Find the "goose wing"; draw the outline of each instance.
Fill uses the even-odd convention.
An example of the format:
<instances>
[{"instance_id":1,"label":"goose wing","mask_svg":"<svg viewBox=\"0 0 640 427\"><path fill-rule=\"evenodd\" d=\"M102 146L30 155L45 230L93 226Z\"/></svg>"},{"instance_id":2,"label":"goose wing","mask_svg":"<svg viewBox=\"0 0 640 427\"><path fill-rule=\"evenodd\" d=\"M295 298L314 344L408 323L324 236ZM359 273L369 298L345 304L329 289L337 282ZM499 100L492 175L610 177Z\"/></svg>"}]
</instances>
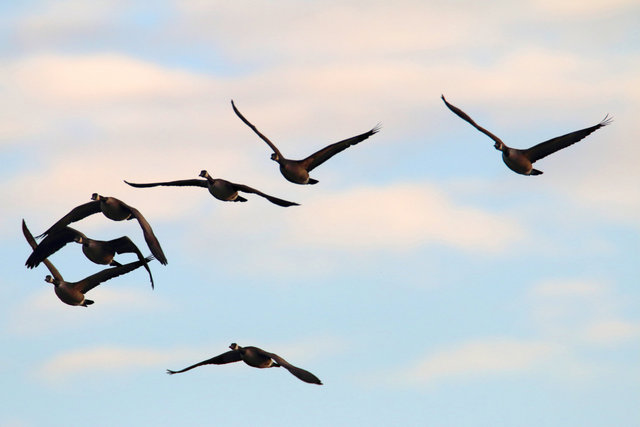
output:
<instances>
[{"instance_id":1,"label":"goose wing","mask_svg":"<svg viewBox=\"0 0 640 427\"><path fill-rule=\"evenodd\" d=\"M200 362L178 371L167 370L167 374L175 374L184 372L203 365L211 364L215 364L217 365L230 363L235 362L242 360L240 352L232 350L201 362Z\"/></svg>"},{"instance_id":2,"label":"goose wing","mask_svg":"<svg viewBox=\"0 0 640 427\"><path fill-rule=\"evenodd\" d=\"M280 158L284 158L281 153L275 145L264 135L251 123L242 115L236 107L232 99L231 103L233 110L238 117L248 126L264 141L265 141L278 156Z\"/></svg>"},{"instance_id":3,"label":"goose wing","mask_svg":"<svg viewBox=\"0 0 640 427\"><path fill-rule=\"evenodd\" d=\"M294 206L298 206L298 203L288 201L271 196L264 193L260 191L245 185L241 184L231 183L236 191L243 191L241 192L256 194L265 198L271 202L277 205L285 207Z\"/></svg>"},{"instance_id":4,"label":"goose wing","mask_svg":"<svg viewBox=\"0 0 640 427\"><path fill-rule=\"evenodd\" d=\"M166 265L167 261L159 242L154 233L150 225L141 213L135 208L126 204L127 203L121 202L123 205L129 209L133 217L137 219L143 231L144 238L147 243L149 248L154 256L161 264Z\"/></svg>"},{"instance_id":5,"label":"goose wing","mask_svg":"<svg viewBox=\"0 0 640 427\"><path fill-rule=\"evenodd\" d=\"M75 288L84 294L104 282L132 271L138 268L153 259L153 255L141 260L136 261L115 267L107 268L84 279L74 284Z\"/></svg>"},{"instance_id":6,"label":"goose wing","mask_svg":"<svg viewBox=\"0 0 640 427\"><path fill-rule=\"evenodd\" d=\"M76 237L79 236L85 238L84 234L70 227L65 227L46 236L35 248L27 260L25 264L28 268L33 268L38 266L43 260L59 250L68 243L73 242Z\"/></svg>"},{"instance_id":7,"label":"goose wing","mask_svg":"<svg viewBox=\"0 0 640 427\"><path fill-rule=\"evenodd\" d=\"M195 186L207 188L207 180L193 179L189 179L187 180L179 180L166 182L146 183L132 183L124 180L125 183L133 187L139 188L143 188L159 186Z\"/></svg>"},{"instance_id":8,"label":"goose wing","mask_svg":"<svg viewBox=\"0 0 640 427\"><path fill-rule=\"evenodd\" d=\"M322 381L310 372L303 369L295 366L291 364L281 357L274 353L270 353L265 351L261 351L268 357L271 357L273 360L286 369L292 374L304 382L322 385Z\"/></svg>"},{"instance_id":9,"label":"goose wing","mask_svg":"<svg viewBox=\"0 0 640 427\"><path fill-rule=\"evenodd\" d=\"M115 239L109 242L114 250L117 254L128 253L135 253L138 257L139 260L144 262L143 265L147 271L149 275L151 283L152 289L154 288L154 283L151 271L144 257L139 249L128 236L124 236L117 239Z\"/></svg>"},{"instance_id":10,"label":"goose wing","mask_svg":"<svg viewBox=\"0 0 640 427\"><path fill-rule=\"evenodd\" d=\"M310 171L335 155L349 147L357 144L380 131L380 125L377 126L366 132L361 134L332 144L320 150L301 161L301 163L306 170Z\"/></svg>"},{"instance_id":11,"label":"goose wing","mask_svg":"<svg viewBox=\"0 0 640 427\"><path fill-rule=\"evenodd\" d=\"M34 238L23 219L22 222L22 227L23 233L27 241L32 248L33 249L37 248L37 244ZM42 260L50 272L53 277L57 279L62 281L63 279L60 273L55 267L48 259L45 258Z\"/></svg>"},{"instance_id":12,"label":"goose wing","mask_svg":"<svg viewBox=\"0 0 640 427\"><path fill-rule=\"evenodd\" d=\"M461 118L469 123L477 129L483 133L488 136L496 142L503 144L502 140L492 133L484 128L475 123L473 119L464 112L458 108L448 102L442 94L441 97L447 107L453 112Z\"/></svg>"},{"instance_id":13,"label":"goose wing","mask_svg":"<svg viewBox=\"0 0 640 427\"><path fill-rule=\"evenodd\" d=\"M549 155L557 151L567 147L581 140L596 130L609 124L612 122L612 118L607 115L601 122L596 125L560 136L538 144L524 151L525 155L532 163Z\"/></svg>"},{"instance_id":14,"label":"goose wing","mask_svg":"<svg viewBox=\"0 0 640 427\"><path fill-rule=\"evenodd\" d=\"M96 213L101 212L99 200L95 200L76 207L58 221L38 237L42 237L62 228L73 222L78 221L86 217Z\"/></svg>"}]
</instances>

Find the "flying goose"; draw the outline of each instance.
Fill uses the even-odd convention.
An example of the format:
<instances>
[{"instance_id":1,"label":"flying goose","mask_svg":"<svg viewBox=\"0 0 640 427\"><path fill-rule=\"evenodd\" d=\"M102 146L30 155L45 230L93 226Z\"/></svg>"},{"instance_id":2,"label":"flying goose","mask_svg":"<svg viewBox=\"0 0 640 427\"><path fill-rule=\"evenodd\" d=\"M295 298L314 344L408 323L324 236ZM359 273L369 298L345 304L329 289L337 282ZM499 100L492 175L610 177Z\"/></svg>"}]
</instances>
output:
<instances>
[{"instance_id":1,"label":"flying goose","mask_svg":"<svg viewBox=\"0 0 640 427\"><path fill-rule=\"evenodd\" d=\"M92 201L74 208L67 214L38 237L42 237L62 229L69 224L80 220L95 213L101 212L108 218L115 221L137 219L143 231L144 237L152 253L161 264L166 265L167 261L159 242L154 234L150 225L137 209L129 205L114 197L102 196L94 192L91 197Z\"/></svg>"},{"instance_id":2,"label":"flying goose","mask_svg":"<svg viewBox=\"0 0 640 427\"><path fill-rule=\"evenodd\" d=\"M442 94L441 97L447 107L461 118L495 141L494 147L501 152L504 163L512 170L517 173L525 175L538 175L544 172L533 168L532 164L537 161L557 151L567 147L581 140L596 130L611 123L612 119L607 115L599 124L545 141L527 149L517 149L509 147L503 143L503 141L492 133L477 124L463 111L448 102Z\"/></svg>"},{"instance_id":3,"label":"flying goose","mask_svg":"<svg viewBox=\"0 0 640 427\"><path fill-rule=\"evenodd\" d=\"M152 260L154 256L150 256L142 260L134 261L134 262L106 269L85 278L77 282L66 282L52 263L46 257L43 261L49 270L51 274L45 277L45 281L54 285L54 290L59 299L66 304L77 306L87 306L93 304L94 301L86 299L84 294L104 282L110 279L132 271ZM23 219L22 224L23 234L30 245L34 250L37 245L24 220Z\"/></svg>"},{"instance_id":4,"label":"flying goose","mask_svg":"<svg viewBox=\"0 0 640 427\"><path fill-rule=\"evenodd\" d=\"M274 153L271 155L271 159L279 163L281 172L284 177L291 182L298 184L315 184L319 181L309 177L309 172L343 150L368 138L380 130L380 124L369 131L364 133L341 141L330 145L322 149L302 160L294 160L286 159L274 144L241 114L232 100L231 102L233 109L237 116L271 147Z\"/></svg>"},{"instance_id":5,"label":"flying goose","mask_svg":"<svg viewBox=\"0 0 640 427\"><path fill-rule=\"evenodd\" d=\"M207 188L210 194L217 199L224 201L245 202L248 200L238 194L239 191L256 194L265 198L275 204L283 207L298 206L298 203L291 202L268 195L245 185L233 183L222 179L211 177L206 170L202 170L198 176L206 178L204 179L194 179L152 183L131 183L125 180L124 182L133 187L141 188L159 186L197 186Z\"/></svg>"},{"instance_id":6,"label":"flying goose","mask_svg":"<svg viewBox=\"0 0 640 427\"><path fill-rule=\"evenodd\" d=\"M178 371L167 370L167 374L174 374L181 373L206 364L215 364L217 365L237 362L241 360L250 366L258 368L283 367L296 377L305 382L322 385L322 382L313 374L303 369L294 366L276 354L267 352L257 347L250 346L246 347L242 347L235 343L233 343L228 347L232 350L207 360L198 363Z\"/></svg>"},{"instance_id":7,"label":"flying goose","mask_svg":"<svg viewBox=\"0 0 640 427\"><path fill-rule=\"evenodd\" d=\"M39 243L27 260L25 264L28 268L32 268L36 267L45 259L62 248L68 243L74 241L82 245L82 251L89 260L95 263L105 265L120 266L121 264L114 260L115 254L130 253L135 253L140 261L145 261L144 257L138 248L129 237L125 236L108 241L97 240L91 239L79 231L67 226L58 231L55 231L50 234ZM152 288L154 288L154 281L148 263L144 262L143 266L148 271Z\"/></svg>"}]
</instances>

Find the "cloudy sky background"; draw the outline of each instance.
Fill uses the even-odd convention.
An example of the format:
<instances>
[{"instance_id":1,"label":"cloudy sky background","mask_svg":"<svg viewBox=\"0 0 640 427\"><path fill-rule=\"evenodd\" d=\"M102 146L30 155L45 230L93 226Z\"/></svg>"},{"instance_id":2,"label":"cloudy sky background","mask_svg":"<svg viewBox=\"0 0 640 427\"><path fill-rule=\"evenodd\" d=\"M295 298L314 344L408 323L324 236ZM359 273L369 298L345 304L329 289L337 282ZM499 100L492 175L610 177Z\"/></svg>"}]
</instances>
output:
<instances>
[{"instance_id":1,"label":"cloudy sky background","mask_svg":"<svg viewBox=\"0 0 640 427\"><path fill-rule=\"evenodd\" d=\"M4 274L0 280L0 426L81 425L212 425L240 420L257 425L639 425L640 371L640 168L640 122L640 5L630 0L494 2L436 1L215 2L195 1L157 2L104 1L6 2L0 4L0 132L1 168L0 249ZM153 226L170 264L152 263L157 288L152 292L144 269L113 280L88 294L96 303L88 308L66 306L44 280L45 266L29 271L23 265L30 251L19 227L22 217L36 236L71 209L88 201L92 192L115 196L138 208ZM609 112L615 121L578 144L535 164L545 175L525 178L507 170L491 140L451 113L439 99L441 93L510 145L520 148L597 123ZM267 146L232 113L230 100L290 158L302 158L328 144L363 132L381 122L383 131L313 170L316 186L296 186L282 178ZM243 365L208 366L177 376L165 376L165 368L178 369L225 351L231 342L259 346L315 373L325 384L322 388L302 383L282 369L256 370ZM198 188L133 189L122 183L195 178L200 170L303 205L285 209L249 194L247 203L222 203ZM116 223L95 215L72 225L91 237L105 240L127 235L148 252L137 223ZM87 261L76 244L50 258L66 279L76 281L103 268Z\"/></svg>"}]
</instances>

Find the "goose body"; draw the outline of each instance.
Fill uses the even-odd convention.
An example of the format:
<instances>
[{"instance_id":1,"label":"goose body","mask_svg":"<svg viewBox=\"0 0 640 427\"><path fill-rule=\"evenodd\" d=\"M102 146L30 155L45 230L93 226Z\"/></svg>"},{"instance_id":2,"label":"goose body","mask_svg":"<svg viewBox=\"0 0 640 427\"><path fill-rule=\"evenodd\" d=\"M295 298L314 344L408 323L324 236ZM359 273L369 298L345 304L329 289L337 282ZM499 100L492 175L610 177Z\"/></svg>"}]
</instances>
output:
<instances>
[{"instance_id":1,"label":"goose body","mask_svg":"<svg viewBox=\"0 0 640 427\"><path fill-rule=\"evenodd\" d=\"M315 375L310 372L292 365L284 359L276 354L267 352L257 347L250 346L246 347L242 347L233 342L229 347L231 351L226 352L178 371L167 370L167 374L175 374L184 372L203 365L212 364L218 365L236 362L243 360L247 365L258 368L283 367L296 377L305 382L321 385L323 384Z\"/></svg>"},{"instance_id":2,"label":"goose body","mask_svg":"<svg viewBox=\"0 0 640 427\"><path fill-rule=\"evenodd\" d=\"M340 152L351 146L363 141L381 130L379 125L364 133L335 143L327 146L304 159L300 160L293 160L285 158L276 146L251 123L242 114L236 107L232 99L232 107L236 115L264 141L266 142L273 151L271 159L278 163L281 174L289 181L294 183L303 185L308 184L315 184L319 181L309 177L309 172Z\"/></svg>"},{"instance_id":3,"label":"goose body","mask_svg":"<svg viewBox=\"0 0 640 427\"><path fill-rule=\"evenodd\" d=\"M215 198L222 201L245 202L248 200L238 194L241 192L256 194L279 206L286 207L299 205L299 204L268 195L260 191L245 185L235 183L219 178L213 178L206 170L202 170L198 176L206 179L192 179L163 182L149 183L132 183L123 181L129 185L138 188L142 188L160 186L194 186L207 188L210 194Z\"/></svg>"},{"instance_id":4,"label":"goose body","mask_svg":"<svg viewBox=\"0 0 640 427\"><path fill-rule=\"evenodd\" d=\"M539 175L544 172L533 168L533 163L547 156L571 145L583 139L594 131L611 123L612 119L608 115L599 123L593 126L556 137L538 144L527 149L520 149L509 147L498 137L486 129L480 126L463 111L457 107L449 103L442 94L441 97L446 106L458 116L469 123L478 130L491 138L494 142L494 148L502 153L503 162L513 171L519 174L526 175Z\"/></svg>"}]
</instances>

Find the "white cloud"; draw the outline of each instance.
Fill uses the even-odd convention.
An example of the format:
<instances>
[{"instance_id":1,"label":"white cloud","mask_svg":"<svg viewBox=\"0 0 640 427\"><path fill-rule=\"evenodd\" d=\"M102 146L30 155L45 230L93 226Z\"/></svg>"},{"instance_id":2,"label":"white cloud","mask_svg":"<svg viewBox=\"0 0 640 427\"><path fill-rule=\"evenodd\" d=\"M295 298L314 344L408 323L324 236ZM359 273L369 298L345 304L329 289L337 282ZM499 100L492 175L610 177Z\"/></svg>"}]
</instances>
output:
<instances>
[{"instance_id":1,"label":"white cloud","mask_svg":"<svg viewBox=\"0 0 640 427\"><path fill-rule=\"evenodd\" d=\"M159 350L140 348L125 348L110 346L101 346L65 352L55 357L38 369L37 375L49 381L55 382L88 371L95 373L109 373L125 371L138 368L146 368L164 367L168 364L177 361L185 354L181 350Z\"/></svg>"},{"instance_id":2,"label":"white cloud","mask_svg":"<svg viewBox=\"0 0 640 427\"><path fill-rule=\"evenodd\" d=\"M533 0L533 5L545 12L555 15L559 18L573 18L595 17L613 13L611 11L622 10L638 4L633 0L567 0L559 2L552 0Z\"/></svg>"},{"instance_id":3,"label":"white cloud","mask_svg":"<svg viewBox=\"0 0 640 427\"><path fill-rule=\"evenodd\" d=\"M227 351L229 343L215 343L189 348L184 347L164 349L141 348L107 345L101 345L63 352L58 355L38 368L36 375L50 382L60 382L76 375L81 375L86 372L91 372L95 374L113 374L136 369L155 369L166 368L171 365L186 366L209 358ZM237 342L242 346L255 345L267 351L275 353L292 363L299 365L319 357L318 348L323 348L322 357L327 357L335 353L342 347L341 340L327 336L307 338L297 342L265 345L255 342Z\"/></svg>"},{"instance_id":4,"label":"white cloud","mask_svg":"<svg viewBox=\"0 0 640 427\"><path fill-rule=\"evenodd\" d=\"M302 243L354 250L383 250L406 251L429 244L442 244L469 251L479 251L500 252L524 238L526 231L513 219L503 215L489 213L473 207L458 204L431 184L424 182L420 184L399 184L376 188L371 187L351 189L340 193L317 197L306 204L307 209L313 212L313 216L301 215L292 218L291 237Z\"/></svg>"},{"instance_id":5,"label":"white cloud","mask_svg":"<svg viewBox=\"0 0 640 427\"><path fill-rule=\"evenodd\" d=\"M75 55L43 54L24 58L10 64L3 70L17 87L12 90L20 91L30 98L53 99L68 102L90 102L95 103L132 98L184 97L209 89L212 80L183 71L165 68L116 53L101 53L103 54Z\"/></svg>"},{"instance_id":6,"label":"white cloud","mask_svg":"<svg viewBox=\"0 0 640 427\"><path fill-rule=\"evenodd\" d=\"M540 341L532 341L503 338L484 338L486 339L463 342L453 347L430 354L402 374L402 381L412 383L434 383L451 378L466 379L486 375L523 373L529 372L543 364L562 351L561 347L551 343Z\"/></svg>"},{"instance_id":7,"label":"white cloud","mask_svg":"<svg viewBox=\"0 0 640 427\"><path fill-rule=\"evenodd\" d=\"M586 327L582 337L585 341L597 345L610 345L628 341L640 337L640 324L617 319L606 319L594 323Z\"/></svg>"},{"instance_id":8,"label":"white cloud","mask_svg":"<svg viewBox=\"0 0 640 427\"><path fill-rule=\"evenodd\" d=\"M565 297L573 298L582 296L584 297L597 298L606 293L606 288L601 282L578 280L566 280L557 279L553 280L549 280L536 284L531 291L532 295L539 297Z\"/></svg>"}]
</instances>

